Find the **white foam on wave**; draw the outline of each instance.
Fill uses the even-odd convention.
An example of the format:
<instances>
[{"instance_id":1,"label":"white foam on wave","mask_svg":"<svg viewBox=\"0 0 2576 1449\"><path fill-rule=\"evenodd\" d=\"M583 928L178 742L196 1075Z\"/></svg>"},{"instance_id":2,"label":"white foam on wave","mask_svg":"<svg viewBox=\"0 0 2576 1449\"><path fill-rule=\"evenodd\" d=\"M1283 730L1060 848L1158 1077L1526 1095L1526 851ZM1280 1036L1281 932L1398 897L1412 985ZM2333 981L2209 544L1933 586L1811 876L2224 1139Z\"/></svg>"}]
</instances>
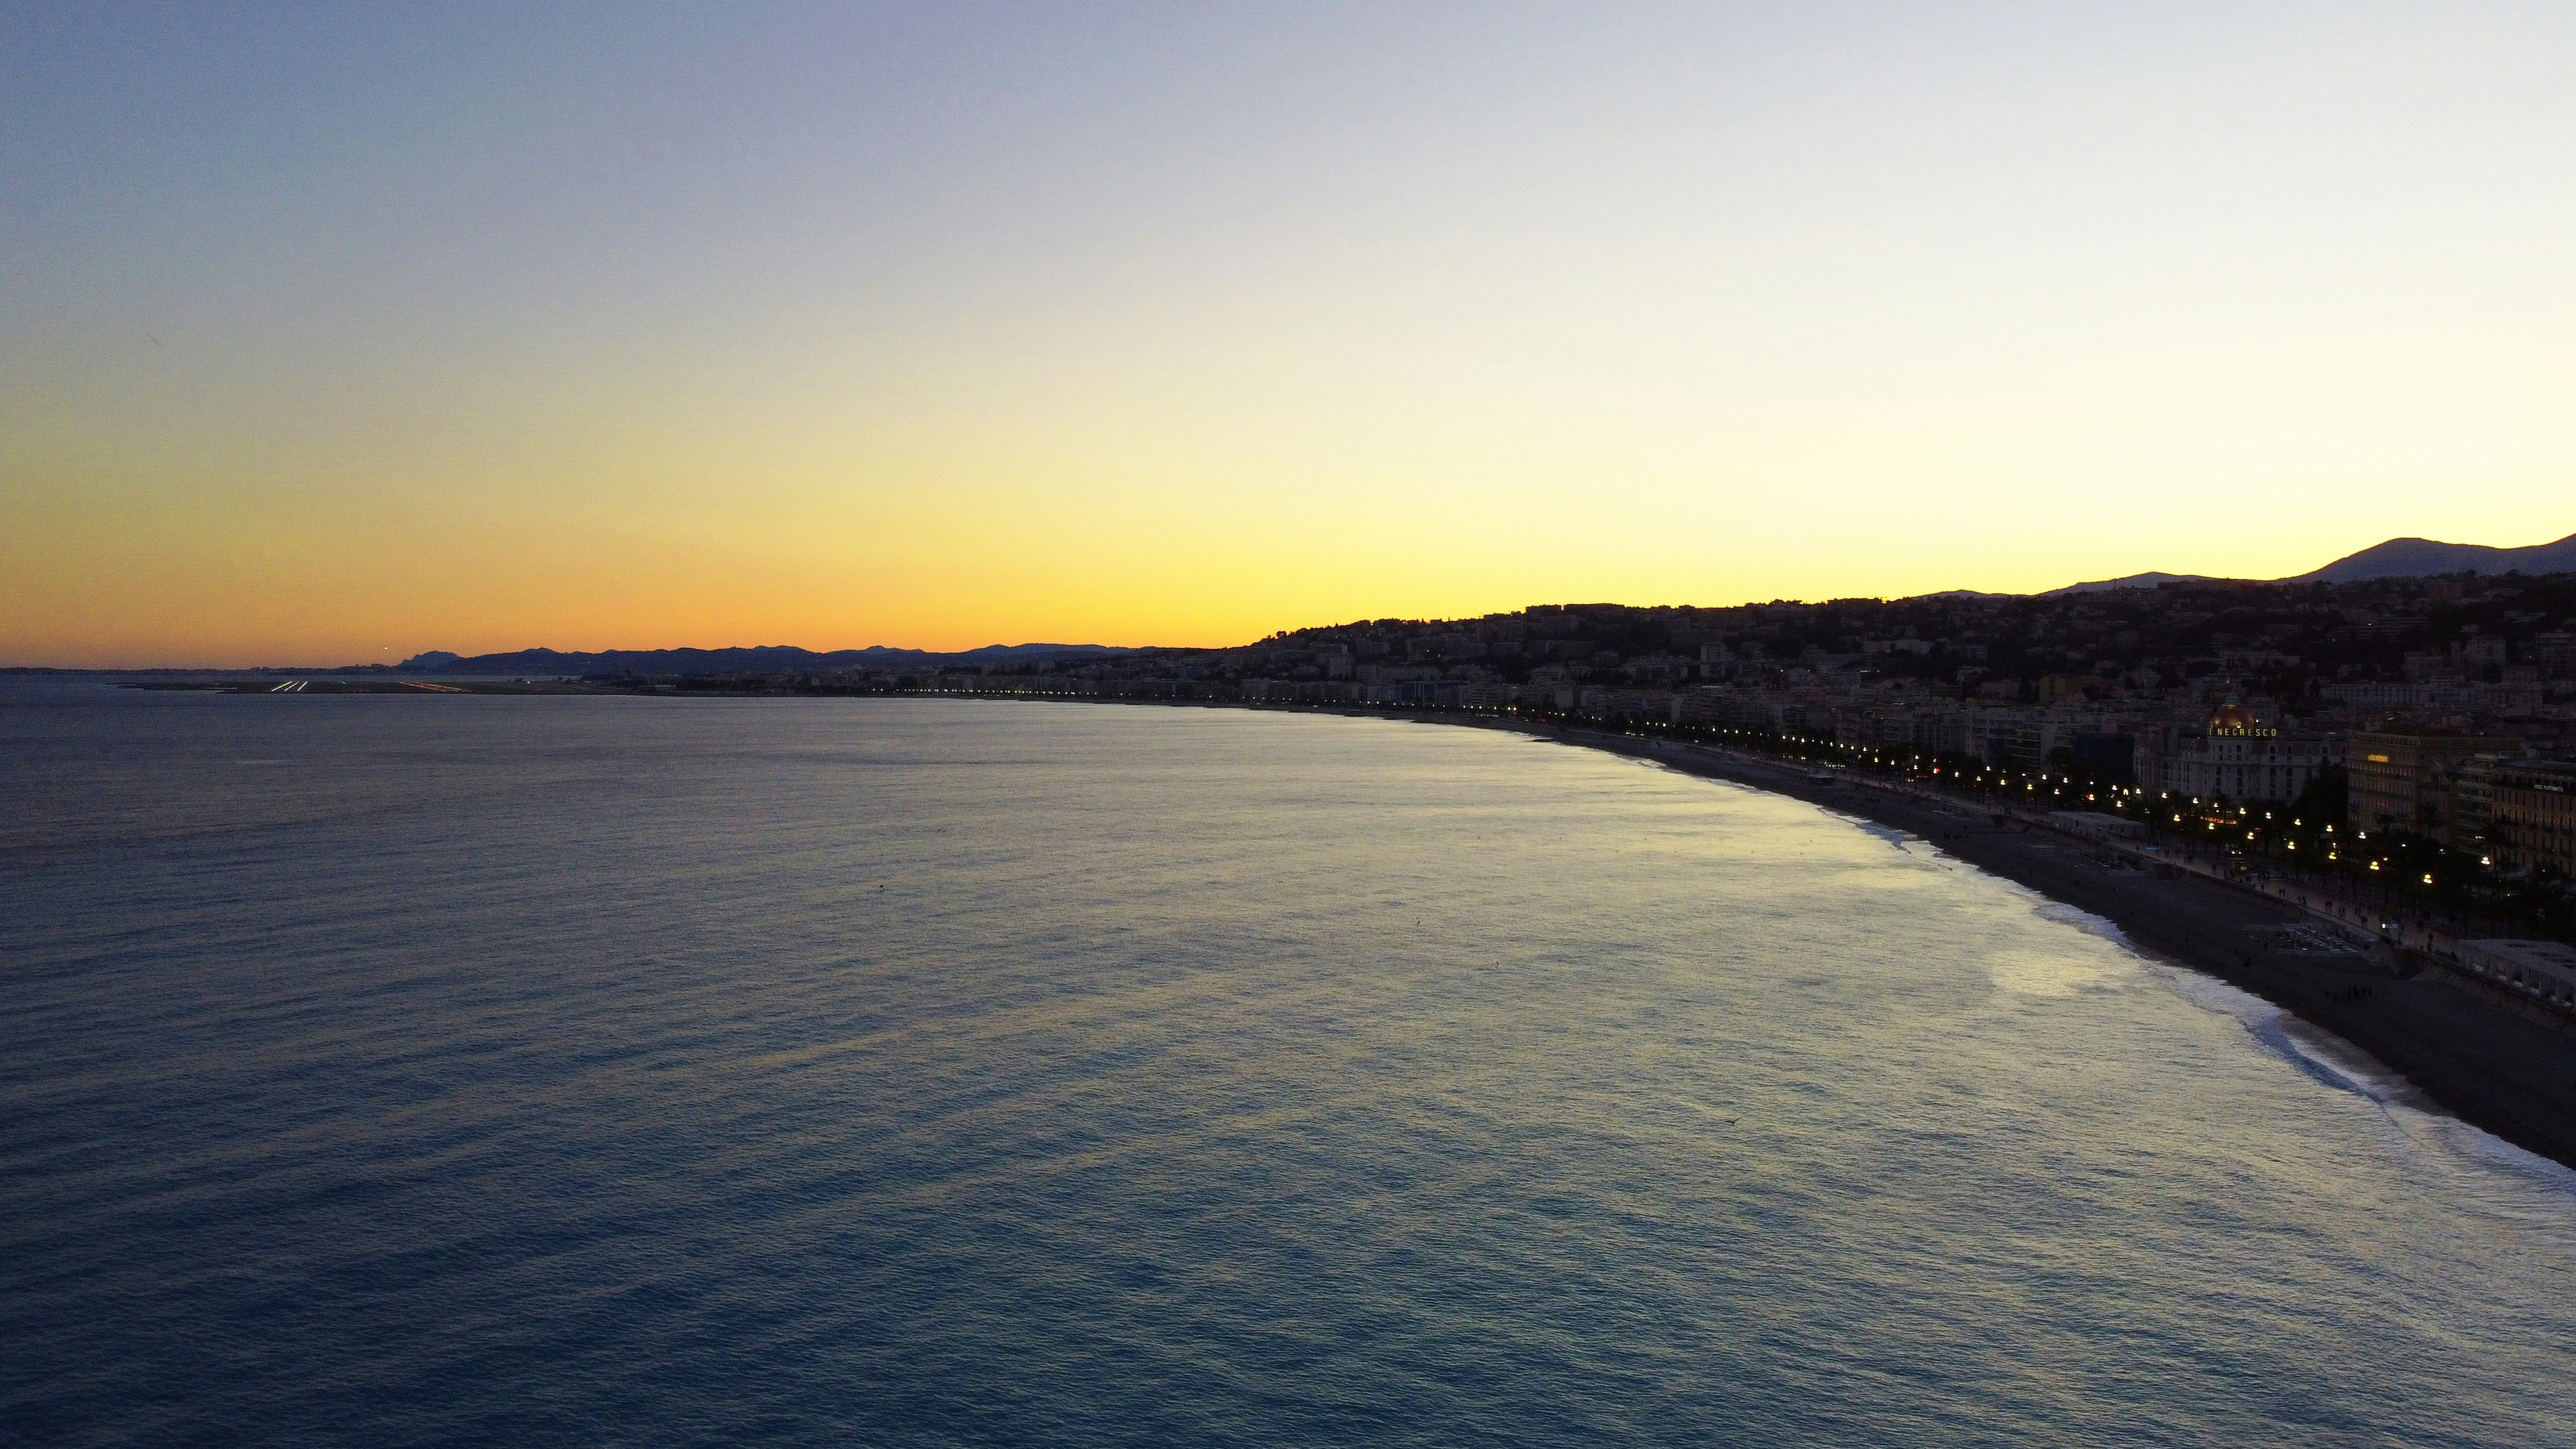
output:
<instances>
[{"instance_id":1,"label":"white foam on wave","mask_svg":"<svg viewBox=\"0 0 2576 1449\"><path fill-rule=\"evenodd\" d=\"M2110 920L2063 902L2045 901L2034 908L2037 916L2112 941L2144 964L2150 976L2193 1006L2236 1020L2261 1048L2290 1064L2323 1087L2361 1097L2377 1107L2389 1129L2414 1160L2440 1173L2462 1197L2499 1221L2510 1222L2576 1252L2576 1171L2512 1144L2451 1114L2381 1061L2342 1038L2220 978L2141 949Z\"/></svg>"},{"instance_id":2,"label":"white foam on wave","mask_svg":"<svg viewBox=\"0 0 2576 1449\"><path fill-rule=\"evenodd\" d=\"M1864 832L1882 840L1900 850L1908 850L1911 843L1921 842L1921 837L1903 829L1856 817L1847 817Z\"/></svg>"},{"instance_id":3,"label":"white foam on wave","mask_svg":"<svg viewBox=\"0 0 2576 1449\"><path fill-rule=\"evenodd\" d=\"M1829 817L1879 839L1898 851L1907 855L1925 859L1950 860L1948 854L1918 832L1886 824L1871 818L1823 805L1815 805L1817 809Z\"/></svg>"},{"instance_id":4,"label":"white foam on wave","mask_svg":"<svg viewBox=\"0 0 2576 1449\"><path fill-rule=\"evenodd\" d=\"M2106 940L2124 949L2137 952L2137 948L2114 921L2074 905L2041 897L2033 912L2041 918L2059 924L2068 925Z\"/></svg>"}]
</instances>

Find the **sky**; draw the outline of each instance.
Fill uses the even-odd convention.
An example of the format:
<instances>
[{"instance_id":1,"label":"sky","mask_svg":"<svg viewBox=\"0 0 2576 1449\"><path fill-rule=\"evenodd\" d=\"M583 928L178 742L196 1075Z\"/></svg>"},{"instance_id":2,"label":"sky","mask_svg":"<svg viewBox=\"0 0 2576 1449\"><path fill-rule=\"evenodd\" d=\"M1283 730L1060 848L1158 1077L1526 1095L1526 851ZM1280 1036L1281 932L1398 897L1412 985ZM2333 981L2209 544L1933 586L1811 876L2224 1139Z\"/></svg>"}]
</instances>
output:
<instances>
[{"instance_id":1,"label":"sky","mask_svg":"<svg viewBox=\"0 0 2576 1449\"><path fill-rule=\"evenodd\" d=\"M0 11L0 663L75 666L389 662L422 650L1034 642L1219 645L1348 618L1462 616L1562 600L1691 603L2046 587L2149 570L2270 578L2398 535L2519 546L2576 529L2576 5L2192 5L538 5L27 5Z\"/></svg>"}]
</instances>

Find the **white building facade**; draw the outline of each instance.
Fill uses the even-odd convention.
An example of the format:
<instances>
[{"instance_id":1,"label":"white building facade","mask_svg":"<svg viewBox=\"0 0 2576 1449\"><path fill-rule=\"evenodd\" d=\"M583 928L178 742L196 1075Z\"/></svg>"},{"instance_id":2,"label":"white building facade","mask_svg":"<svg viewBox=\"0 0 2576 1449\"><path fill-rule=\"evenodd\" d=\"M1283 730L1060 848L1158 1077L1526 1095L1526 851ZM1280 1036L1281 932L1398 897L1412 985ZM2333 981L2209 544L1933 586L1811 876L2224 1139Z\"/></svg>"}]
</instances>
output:
<instances>
[{"instance_id":1,"label":"white building facade","mask_svg":"<svg viewBox=\"0 0 2576 1449\"><path fill-rule=\"evenodd\" d=\"M2293 800L2327 764L2325 741L2317 738L2283 736L2232 699L2200 730L2164 725L2140 734L2134 762L2140 786L2151 795L2164 793L2204 800L2222 797L2236 802Z\"/></svg>"}]
</instances>

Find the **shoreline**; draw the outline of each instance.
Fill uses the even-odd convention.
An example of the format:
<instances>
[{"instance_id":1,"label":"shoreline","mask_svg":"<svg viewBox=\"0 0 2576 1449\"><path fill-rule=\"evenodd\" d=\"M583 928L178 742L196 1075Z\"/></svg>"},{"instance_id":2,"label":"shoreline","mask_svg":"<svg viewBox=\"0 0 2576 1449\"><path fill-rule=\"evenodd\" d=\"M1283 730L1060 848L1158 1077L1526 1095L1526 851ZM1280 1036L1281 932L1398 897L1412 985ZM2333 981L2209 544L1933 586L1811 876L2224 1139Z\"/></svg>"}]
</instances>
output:
<instances>
[{"instance_id":1,"label":"shoreline","mask_svg":"<svg viewBox=\"0 0 2576 1449\"><path fill-rule=\"evenodd\" d=\"M2563 1024L2535 1019L2426 957L2355 944L2346 949L2321 949L2321 933L2284 931L2327 919L2244 886L2124 857L2119 851L1962 802L1904 791L1862 775L1840 773L1824 782L1793 765L1700 745L1493 715L1461 715L1368 705L1283 705L1211 700L908 693L868 697L983 698L998 702L1125 705L1361 718L1490 730L1626 756L1784 797L1917 836L1973 867L2110 922L2138 952L2226 982L2363 1053L2445 1112L2516 1147L2576 1170L2576 1034ZM575 694L602 697L638 693L614 688L486 682L442 689L371 681L310 689L313 694ZM286 692L266 680L243 693Z\"/></svg>"},{"instance_id":2,"label":"shoreline","mask_svg":"<svg viewBox=\"0 0 2576 1449\"><path fill-rule=\"evenodd\" d=\"M2452 1116L2526 1151L2576 1170L2576 1036L2485 999L2442 969L2424 969L2405 976L2366 947L2337 951L2304 949L2281 930L2315 920L2302 910L2196 874L2143 869L2102 848L2016 822L2001 824L1966 804L1927 800L1850 776L1822 784L1793 767L1668 741L1521 721L1347 708L1287 711L1493 729L1628 757L1786 797L1917 836L1971 866L2113 923L2135 951L2218 979L2351 1046Z\"/></svg>"}]
</instances>

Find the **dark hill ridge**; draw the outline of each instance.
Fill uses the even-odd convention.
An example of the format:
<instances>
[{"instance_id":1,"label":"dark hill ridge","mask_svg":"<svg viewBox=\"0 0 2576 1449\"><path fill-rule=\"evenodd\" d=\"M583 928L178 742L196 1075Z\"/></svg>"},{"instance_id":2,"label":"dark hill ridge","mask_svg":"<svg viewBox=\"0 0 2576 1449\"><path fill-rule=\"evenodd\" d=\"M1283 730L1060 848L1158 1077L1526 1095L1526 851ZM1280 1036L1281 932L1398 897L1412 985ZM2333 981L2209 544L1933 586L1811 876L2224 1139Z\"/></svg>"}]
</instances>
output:
<instances>
[{"instance_id":1,"label":"dark hill ridge","mask_svg":"<svg viewBox=\"0 0 2576 1449\"><path fill-rule=\"evenodd\" d=\"M2393 539L2343 558L2298 579L2341 583L2392 577L2416 577L2458 573L2497 574L2516 571L2532 575L2576 571L2576 534L2551 543L2508 548L2448 543L2413 537Z\"/></svg>"},{"instance_id":2,"label":"dark hill ridge","mask_svg":"<svg viewBox=\"0 0 2576 1449\"><path fill-rule=\"evenodd\" d=\"M2576 533L2554 542L2521 547L2457 544L2412 537L2388 540L2335 561L2308 573L2265 582L2354 582L2385 578L2422 577L2461 573L2488 575L2518 572L2528 575L2576 572ZM2225 580L2205 576L2149 572L2116 579L2084 582L2046 591L2043 597L2135 588L2152 588L2167 582L2254 582Z\"/></svg>"},{"instance_id":3,"label":"dark hill ridge","mask_svg":"<svg viewBox=\"0 0 2576 1449\"><path fill-rule=\"evenodd\" d=\"M2209 576L2148 572L2114 579L2084 582L2046 591L2040 597L2050 597L2137 588L2153 588L2165 583L2191 583L2216 581Z\"/></svg>"},{"instance_id":4,"label":"dark hill ridge","mask_svg":"<svg viewBox=\"0 0 2576 1449\"><path fill-rule=\"evenodd\" d=\"M404 674L581 676L611 674L678 676L736 673L780 673L827 670L1116 657L1137 651L1126 648L1085 644L988 645L974 650L946 653L881 646L824 652L789 646L765 646L569 652L542 648L473 656L433 650L393 667Z\"/></svg>"}]
</instances>

